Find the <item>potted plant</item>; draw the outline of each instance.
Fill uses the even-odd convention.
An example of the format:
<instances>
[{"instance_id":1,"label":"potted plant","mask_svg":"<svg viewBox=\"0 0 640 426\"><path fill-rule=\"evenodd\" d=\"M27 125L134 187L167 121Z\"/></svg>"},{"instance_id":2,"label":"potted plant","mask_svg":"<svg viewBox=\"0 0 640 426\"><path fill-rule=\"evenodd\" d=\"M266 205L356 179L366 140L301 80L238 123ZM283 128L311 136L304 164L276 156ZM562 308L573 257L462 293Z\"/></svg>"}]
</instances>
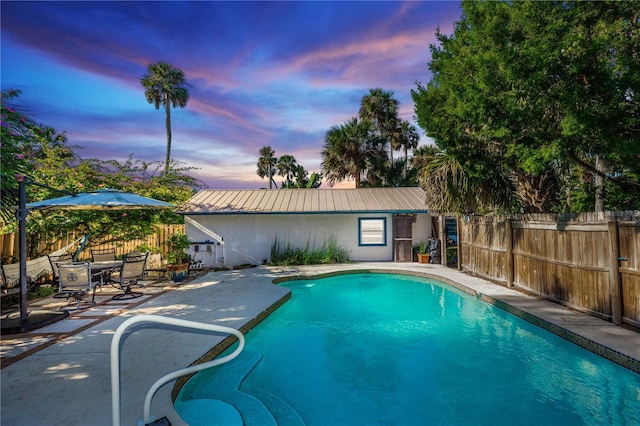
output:
<instances>
[{"instance_id":1,"label":"potted plant","mask_svg":"<svg viewBox=\"0 0 640 426\"><path fill-rule=\"evenodd\" d=\"M430 257L428 253L428 244L426 241L422 241L417 248L417 252L418 262L421 263L429 263Z\"/></svg>"},{"instance_id":2,"label":"potted plant","mask_svg":"<svg viewBox=\"0 0 640 426\"><path fill-rule=\"evenodd\" d=\"M179 232L170 236L167 242L168 251L167 254L167 270L171 279L175 282L182 282L188 274L190 257L186 250L191 245L189 238L184 234Z\"/></svg>"}]
</instances>

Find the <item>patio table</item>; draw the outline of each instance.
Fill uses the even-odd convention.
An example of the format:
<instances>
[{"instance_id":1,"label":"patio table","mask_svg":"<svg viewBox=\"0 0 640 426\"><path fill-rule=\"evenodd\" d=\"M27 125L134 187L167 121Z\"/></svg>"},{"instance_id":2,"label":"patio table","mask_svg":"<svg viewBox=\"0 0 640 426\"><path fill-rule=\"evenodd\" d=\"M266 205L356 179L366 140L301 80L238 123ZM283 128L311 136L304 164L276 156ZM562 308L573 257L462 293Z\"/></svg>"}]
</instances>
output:
<instances>
[{"instance_id":1,"label":"patio table","mask_svg":"<svg viewBox=\"0 0 640 426\"><path fill-rule=\"evenodd\" d=\"M104 285L107 280L108 275L116 270L120 269L123 263L123 260L111 260L107 261L102 261L90 262L91 269L92 273L100 274L100 286Z\"/></svg>"}]
</instances>

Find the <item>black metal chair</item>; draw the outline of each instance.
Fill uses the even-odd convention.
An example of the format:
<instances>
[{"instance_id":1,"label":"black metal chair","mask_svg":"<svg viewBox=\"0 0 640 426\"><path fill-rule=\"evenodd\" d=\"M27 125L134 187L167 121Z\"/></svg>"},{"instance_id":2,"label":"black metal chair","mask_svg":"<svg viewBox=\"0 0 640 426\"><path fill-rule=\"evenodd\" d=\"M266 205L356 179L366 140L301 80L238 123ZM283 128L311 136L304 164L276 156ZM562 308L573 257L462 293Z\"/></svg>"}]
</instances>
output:
<instances>
[{"instance_id":1,"label":"black metal chair","mask_svg":"<svg viewBox=\"0 0 640 426\"><path fill-rule=\"evenodd\" d=\"M114 272L111 276L110 281L118 287L123 290L123 293L115 296L111 299L117 300L141 297L144 293L132 290L132 286L138 285L138 281L144 280L145 269L148 255L148 253L132 253L127 255L126 255L121 266L120 270Z\"/></svg>"},{"instance_id":2,"label":"black metal chair","mask_svg":"<svg viewBox=\"0 0 640 426\"><path fill-rule=\"evenodd\" d=\"M94 282L97 278L92 274L90 265L87 261L80 263L57 263L59 283L59 291L56 296L68 298L67 300L72 299L76 301L76 307L67 309L68 310L77 310L89 307L95 304L95 294L96 286ZM90 303L83 300L92 291L92 299ZM86 305L82 306L83 302Z\"/></svg>"},{"instance_id":3,"label":"black metal chair","mask_svg":"<svg viewBox=\"0 0 640 426\"><path fill-rule=\"evenodd\" d=\"M105 248L103 249L92 249L90 250L92 258L94 262L105 261L112 261L116 259L116 248Z\"/></svg>"}]
</instances>

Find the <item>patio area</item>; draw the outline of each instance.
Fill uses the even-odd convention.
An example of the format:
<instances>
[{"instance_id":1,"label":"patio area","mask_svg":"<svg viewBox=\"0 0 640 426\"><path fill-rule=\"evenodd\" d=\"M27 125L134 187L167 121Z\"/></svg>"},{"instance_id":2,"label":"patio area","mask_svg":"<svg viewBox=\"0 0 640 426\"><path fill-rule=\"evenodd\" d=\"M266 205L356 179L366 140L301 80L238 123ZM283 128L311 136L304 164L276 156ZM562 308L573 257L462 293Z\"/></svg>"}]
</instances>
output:
<instances>
[{"instance_id":1,"label":"patio area","mask_svg":"<svg viewBox=\"0 0 640 426\"><path fill-rule=\"evenodd\" d=\"M2 425L43 424L94 425L111 423L110 344L116 328L126 319L138 314L152 314L221 325L241 329L288 296L289 290L273 284L273 280L293 276L316 275L348 270L399 271L421 275L425 274L465 289L480 298L528 319L611 359L640 373L640 332L628 328L615 326L610 323L440 265L380 262L314 266L266 267L210 272L179 285L160 280L144 287L144 297L127 300L111 300L118 290L107 287L96 293L96 306L77 312L54 324L22 334L2 336L0 351L2 362ZM181 330L167 326L146 325L135 327L127 333L121 346L121 402L122 424L133 425L141 418L144 396L151 385L161 376L191 364L227 336ZM153 400L151 411L156 417L167 416L173 425L183 424L173 409L171 402L172 382L160 389ZM46 299L30 305L30 309L54 309L67 302L57 299Z\"/></svg>"}]
</instances>

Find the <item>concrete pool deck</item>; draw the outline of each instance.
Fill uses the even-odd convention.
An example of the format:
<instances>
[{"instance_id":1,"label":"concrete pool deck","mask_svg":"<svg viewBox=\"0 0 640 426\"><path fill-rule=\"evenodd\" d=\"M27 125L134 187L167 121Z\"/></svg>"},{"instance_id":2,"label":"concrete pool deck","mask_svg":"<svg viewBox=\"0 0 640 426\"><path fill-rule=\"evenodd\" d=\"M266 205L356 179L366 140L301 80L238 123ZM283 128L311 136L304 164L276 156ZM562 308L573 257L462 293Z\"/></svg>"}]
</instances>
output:
<instances>
[{"instance_id":1,"label":"concrete pool deck","mask_svg":"<svg viewBox=\"0 0 640 426\"><path fill-rule=\"evenodd\" d=\"M633 369L640 365L640 333L526 294L440 265L409 263L385 263L373 262L342 265L262 267L208 273L179 286L160 282L144 289L145 297L127 302L111 300L109 293L99 296L97 305L51 325L22 334L2 336L0 355L2 359L1 382L1 425L111 425L110 344L116 328L129 317L142 314L151 314L240 328L245 326L288 294L288 289L272 284L273 280L296 276L310 276L350 270L391 271L428 275L465 288L477 297L535 321L541 322L568 338L576 338L596 352L601 349L616 354ZM223 340L226 336L159 325L140 325L132 327L121 344L121 425L135 425L142 416L144 398L151 385L161 376L189 365ZM167 416L172 425L184 424L173 409L171 401L172 381L157 392L150 411L157 417Z\"/></svg>"}]
</instances>

